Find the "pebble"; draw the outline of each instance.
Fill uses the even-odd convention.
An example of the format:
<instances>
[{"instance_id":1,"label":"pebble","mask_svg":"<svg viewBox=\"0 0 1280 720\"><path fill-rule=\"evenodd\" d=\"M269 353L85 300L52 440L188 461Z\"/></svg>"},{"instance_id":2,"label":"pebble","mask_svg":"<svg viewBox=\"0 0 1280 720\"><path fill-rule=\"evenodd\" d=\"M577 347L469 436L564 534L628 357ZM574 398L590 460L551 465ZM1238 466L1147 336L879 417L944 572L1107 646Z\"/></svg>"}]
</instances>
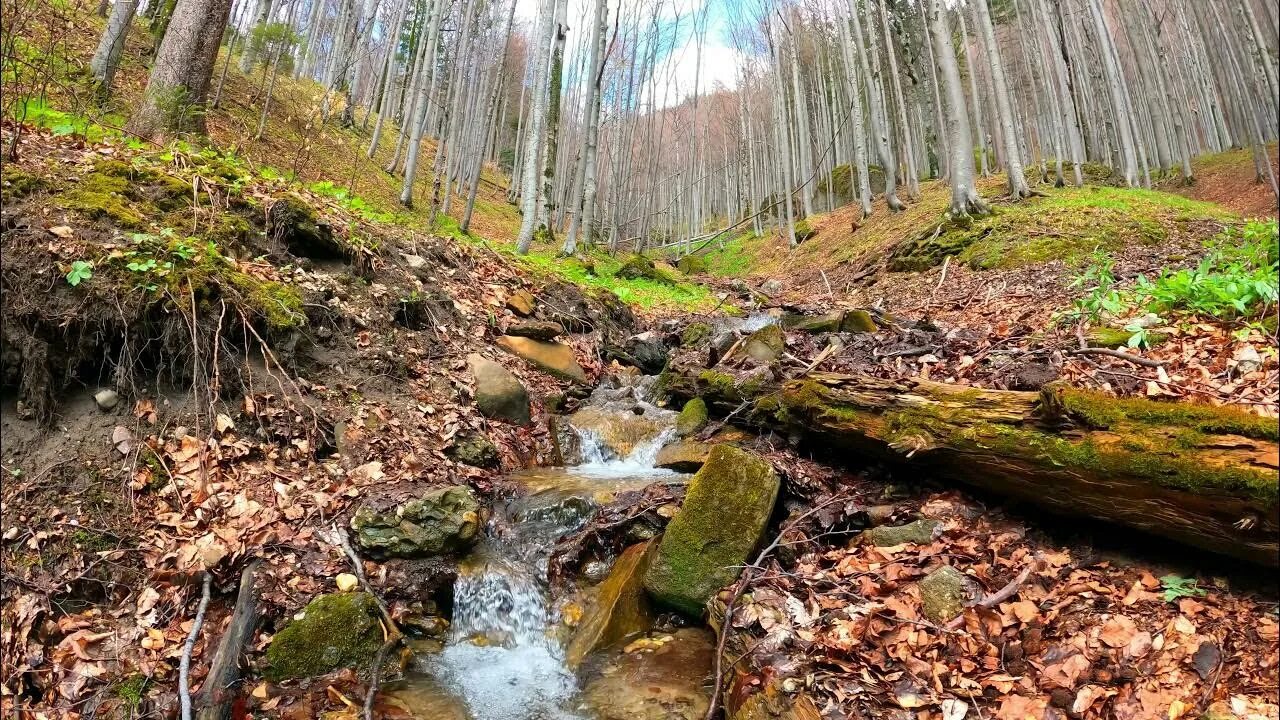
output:
<instances>
[{"instance_id":1,"label":"pebble","mask_svg":"<svg viewBox=\"0 0 1280 720\"><path fill-rule=\"evenodd\" d=\"M115 390L109 389L100 389L94 396L94 400L99 409L103 411L108 411L113 409L118 405L119 399L119 395Z\"/></svg>"}]
</instances>

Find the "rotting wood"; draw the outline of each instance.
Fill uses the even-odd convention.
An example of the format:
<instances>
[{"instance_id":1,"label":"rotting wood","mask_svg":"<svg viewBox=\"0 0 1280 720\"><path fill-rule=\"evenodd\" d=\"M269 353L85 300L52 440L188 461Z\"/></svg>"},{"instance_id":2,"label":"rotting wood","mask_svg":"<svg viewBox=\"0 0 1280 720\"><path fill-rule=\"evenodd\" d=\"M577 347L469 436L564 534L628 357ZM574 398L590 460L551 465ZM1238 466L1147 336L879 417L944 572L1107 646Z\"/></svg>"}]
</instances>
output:
<instances>
[{"instance_id":1,"label":"rotting wood","mask_svg":"<svg viewBox=\"0 0 1280 720\"><path fill-rule=\"evenodd\" d=\"M260 560L254 559L247 564L241 574L236 602L231 619L220 641L201 690L197 720L223 720L229 716L232 704L237 694L232 689L239 677L239 662L246 644L252 637L258 620L257 605L257 596L254 583Z\"/></svg>"},{"instance_id":2,"label":"rotting wood","mask_svg":"<svg viewBox=\"0 0 1280 720\"><path fill-rule=\"evenodd\" d=\"M1280 422L1236 409L1138 399L1119 399L1054 383L1038 393L973 388L917 379L890 380L868 376L821 373L779 383L750 379L738 383L730 373L699 368L671 368L661 383L674 398L702 397L713 412L722 416L747 403L750 409L737 415L738 423L781 430L798 440L813 442L833 450L890 459L1061 513L1114 522L1196 547L1271 566L1280 565L1279 520L1277 510Z\"/></svg>"}]
</instances>

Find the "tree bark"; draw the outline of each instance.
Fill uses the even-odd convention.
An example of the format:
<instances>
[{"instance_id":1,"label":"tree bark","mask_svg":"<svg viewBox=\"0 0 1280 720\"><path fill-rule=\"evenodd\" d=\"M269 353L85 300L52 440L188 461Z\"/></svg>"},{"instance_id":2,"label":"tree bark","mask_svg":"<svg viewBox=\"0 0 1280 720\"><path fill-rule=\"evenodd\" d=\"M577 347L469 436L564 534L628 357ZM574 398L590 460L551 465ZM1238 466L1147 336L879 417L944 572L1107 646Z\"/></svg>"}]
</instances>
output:
<instances>
[{"instance_id":1,"label":"tree bark","mask_svg":"<svg viewBox=\"0 0 1280 720\"><path fill-rule=\"evenodd\" d=\"M134 115L129 126L130 131L142 137L150 138L174 132L191 132L203 134L205 130L204 106L218 51L231 8L231 0L178 0L160 46L147 85L142 105Z\"/></svg>"},{"instance_id":2,"label":"tree bark","mask_svg":"<svg viewBox=\"0 0 1280 720\"><path fill-rule=\"evenodd\" d=\"M90 63L90 70L95 82L100 97L107 98L110 94L111 84L122 53L127 35L138 6L138 0L117 0L112 10L110 19L105 27L96 51Z\"/></svg>"},{"instance_id":3,"label":"tree bark","mask_svg":"<svg viewBox=\"0 0 1280 720\"><path fill-rule=\"evenodd\" d=\"M1271 566L1280 565L1276 443L1280 428L1276 421L1231 408L1114 398L1053 383L1037 392L986 390L917 379L890 380L860 375L817 374L781 383L735 382L733 376L712 370L675 368L663 373L663 385L674 398L702 397L714 412L733 415L741 423L781 430L816 447L895 460L914 470L938 474L1060 513L1109 521L1207 550Z\"/></svg>"},{"instance_id":4,"label":"tree bark","mask_svg":"<svg viewBox=\"0 0 1280 720\"><path fill-rule=\"evenodd\" d=\"M935 54L945 91L948 144L950 149L949 178L951 189L951 201L948 213L954 220L976 214L987 214L990 209L976 191L973 144L965 100L950 31L945 20L946 9L943 0L930 0L929 17L930 34L935 46Z\"/></svg>"}]
</instances>

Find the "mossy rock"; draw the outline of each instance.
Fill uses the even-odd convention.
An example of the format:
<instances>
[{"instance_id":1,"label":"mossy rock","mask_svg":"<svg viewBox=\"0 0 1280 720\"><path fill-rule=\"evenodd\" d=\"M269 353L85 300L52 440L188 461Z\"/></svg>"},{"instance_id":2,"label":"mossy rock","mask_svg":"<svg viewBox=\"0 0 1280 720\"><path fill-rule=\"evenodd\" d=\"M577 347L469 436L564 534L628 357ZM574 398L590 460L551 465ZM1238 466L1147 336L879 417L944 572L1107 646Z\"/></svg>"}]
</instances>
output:
<instances>
[{"instance_id":1,"label":"mossy rock","mask_svg":"<svg viewBox=\"0 0 1280 720\"><path fill-rule=\"evenodd\" d=\"M852 310L844 313L840 323L841 332L860 333L872 333L876 332L880 329L868 311L862 310Z\"/></svg>"},{"instance_id":2,"label":"mossy rock","mask_svg":"<svg viewBox=\"0 0 1280 720\"><path fill-rule=\"evenodd\" d=\"M485 436L477 433L463 436L455 439L453 443L447 448L446 454L457 461L474 467L485 468L495 468L499 466L501 461L500 454L496 445Z\"/></svg>"},{"instance_id":3,"label":"mossy rock","mask_svg":"<svg viewBox=\"0 0 1280 720\"><path fill-rule=\"evenodd\" d=\"M779 480L771 465L760 457L728 445L717 445L712 448L704 465L690 480L682 508L668 525L645 577L645 590L658 602L691 616L701 616L710 597L737 578L743 565L760 542L773 510L779 488Z\"/></svg>"},{"instance_id":4,"label":"mossy rock","mask_svg":"<svg viewBox=\"0 0 1280 720\"><path fill-rule=\"evenodd\" d=\"M708 272L708 262L705 256L697 255L687 255L679 259L676 266L679 271L687 275L694 275Z\"/></svg>"},{"instance_id":5,"label":"mossy rock","mask_svg":"<svg viewBox=\"0 0 1280 720\"><path fill-rule=\"evenodd\" d=\"M636 280L645 279L666 284L674 284L675 280L670 274L657 267L653 261L639 254L635 254L628 258L615 273L615 277L630 280Z\"/></svg>"},{"instance_id":6,"label":"mossy rock","mask_svg":"<svg viewBox=\"0 0 1280 720\"><path fill-rule=\"evenodd\" d=\"M369 556L381 558L392 557L428 557L458 552L467 549L478 540L480 532L477 498L468 486L456 485L430 491L387 512L379 512L366 505L357 510L350 523L357 547Z\"/></svg>"},{"instance_id":7,"label":"mossy rock","mask_svg":"<svg viewBox=\"0 0 1280 720\"><path fill-rule=\"evenodd\" d=\"M965 607L968 597L969 578L951 566L942 566L925 577L919 584L922 606L922 612L925 617L936 624L944 624L961 614Z\"/></svg>"},{"instance_id":8,"label":"mossy rock","mask_svg":"<svg viewBox=\"0 0 1280 720\"><path fill-rule=\"evenodd\" d=\"M794 230L796 242L801 243L806 241L816 236L817 232L812 226L808 219L802 219L794 222Z\"/></svg>"},{"instance_id":9,"label":"mossy rock","mask_svg":"<svg viewBox=\"0 0 1280 720\"><path fill-rule=\"evenodd\" d=\"M695 397L685 404L676 421L676 433L682 437L688 437L698 432L707 424L709 417L708 407L703 399Z\"/></svg>"},{"instance_id":10,"label":"mossy rock","mask_svg":"<svg viewBox=\"0 0 1280 720\"><path fill-rule=\"evenodd\" d=\"M687 347L696 346L701 344L711 337L712 331L711 326L706 323L698 322L694 322L686 326L681 334L681 347Z\"/></svg>"},{"instance_id":11,"label":"mossy rock","mask_svg":"<svg viewBox=\"0 0 1280 720\"><path fill-rule=\"evenodd\" d=\"M290 621L272 640L267 652L264 676L274 682L290 679L311 677L348 667L366 669L384 642L376 600L365 592L329 594L318 596L304 608L300 617Z\"/></svg>"},{"instance_id":12,"label":"mossy rock","mask_svg":"<svg viewBox=\"0 0 1280 720\"><path fill-rule=\"evenodd\" d=\"M1115 348L1127 345L1134 333L1123 328L1101 327L1090 328L1086 335L1088 342L1095 347ZM1168 334L1148 331L1146 338L1148 345L1157 345L1168 339Z\"/></svg>"},{"instance_id":13,"label":"mossy rock","mask_svg":"<svg viewBox=\"0 0 1280 720\"><path fill-rule=\"evenodd\" d=\"M760 364L768 365L777 361L785 347L785 337L781 327L775 324L770 324L754 332L743 341L742 352Z\"/></svg>"},{"instance_id":14,"label":"mossy rock","mask_svg":"<svg viewBox=\"0 0 1280 720\"><path fill-rule=\"evenodd\" d=\"M335 236L328 224L320 221L314 211L300 200L292 197L283 197L275 202L268 212L268 230L273 239L283 244L286 250L294 256L318 260L341 260L347 258L346 250Z\"/></svg>"},{"instance_id":15,"label":"mossy rock","mask_svg":"<svg viewBox=\"0 0 1280 720\"><path fill-rule=\"evenodd\" d=\"M841 330L843 313L835 312L817 316L794 315L784 318L784 325L789 329L814 334L837 332Z\"/></svg>"},{"instance_id":16,"label":"mossy rock","mask_svg":"<svg viewBox=\"0 0 1280 720\"><path fill-rule=\"evenodd\" d=\"M899 526L878 526L864 531L861 537L866 542L877 547L891 547L909 543L913 544L922 545L932 542L934 530L940 525L936 520L922 518L907 524Z\"/></svg>"},{"instance_id":17,"label":"mossy rock","mask_svg":"<svg viewBox=\"0 0 1280 720\"><path fill-rule=\"evenodd\" d=\"M6 203L26 196L49 186L48 181L44 178L8 164L5 168L3 179L0 183L0 196Z\"/></svg>"}]
</instances>

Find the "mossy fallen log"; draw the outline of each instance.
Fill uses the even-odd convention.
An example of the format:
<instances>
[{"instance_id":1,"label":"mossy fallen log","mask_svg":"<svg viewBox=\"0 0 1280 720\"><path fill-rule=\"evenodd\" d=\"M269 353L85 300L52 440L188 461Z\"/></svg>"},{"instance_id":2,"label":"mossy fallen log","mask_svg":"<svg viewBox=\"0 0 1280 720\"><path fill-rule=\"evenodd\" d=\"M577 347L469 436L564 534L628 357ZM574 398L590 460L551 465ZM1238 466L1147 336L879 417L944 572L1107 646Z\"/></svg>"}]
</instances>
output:
<instances>
[{"instance_id":1,"label":"mossy fallen log","mask_svg":"<svg viewBox=\"0 0 1280 720\"><path fill-rule=\"evenodd\" d=\"M1111 397L1054 383L1038 393L979 389L916 379L890 380L858 375L819 374L775 384L755 379L740 383L727 373L698 368L672 368L661 383L670 395L684 399L701 396L715 414L760 427L769 427L835 450L892 457L987 490L1027 501L1056 512L1111 521L1200 548L1272 566L1280 565L1278 498L1280 422L1232 408Z\"/></svg>"}]
</instances>

